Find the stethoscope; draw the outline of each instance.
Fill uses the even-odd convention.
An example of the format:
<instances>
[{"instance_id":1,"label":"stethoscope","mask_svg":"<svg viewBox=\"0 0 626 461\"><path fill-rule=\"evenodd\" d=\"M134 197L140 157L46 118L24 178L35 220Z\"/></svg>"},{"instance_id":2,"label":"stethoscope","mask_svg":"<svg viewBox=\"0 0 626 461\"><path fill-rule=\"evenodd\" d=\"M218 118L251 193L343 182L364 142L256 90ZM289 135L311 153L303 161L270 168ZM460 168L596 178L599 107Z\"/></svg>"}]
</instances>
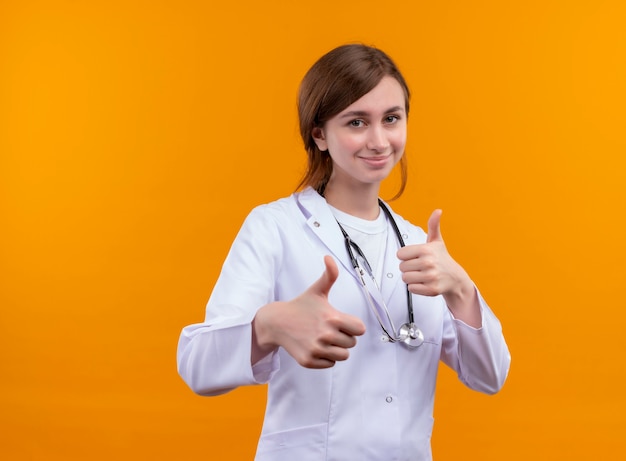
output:
<instances>
[{"instance_id":1,"label":"stethoscope","mask_svg":"<svg viewBox=\"0 0 626 461\"><path fill-rule=\"evenodd\" d=\"M371 267L363 252L357 244L351 240L344 228L337 222L343 234L347 251L354 269L360 281L365 297L388 340L393 343L398 342L412 348L418 348L424 341L423 334L414 321L412 296L406 285L407 299L408 321L396 329L387 307L382 298L379 287L376 281ZM405 247L405 242L391 213L384 203L379 198L379 204L392 226L401 247ZM354 254L353 249L363 261L365 267L365 271ZM389 327L385 327L384 317L387 320ZM364 276L366 271L370 278Z\"/></svg>"}]
</instances>

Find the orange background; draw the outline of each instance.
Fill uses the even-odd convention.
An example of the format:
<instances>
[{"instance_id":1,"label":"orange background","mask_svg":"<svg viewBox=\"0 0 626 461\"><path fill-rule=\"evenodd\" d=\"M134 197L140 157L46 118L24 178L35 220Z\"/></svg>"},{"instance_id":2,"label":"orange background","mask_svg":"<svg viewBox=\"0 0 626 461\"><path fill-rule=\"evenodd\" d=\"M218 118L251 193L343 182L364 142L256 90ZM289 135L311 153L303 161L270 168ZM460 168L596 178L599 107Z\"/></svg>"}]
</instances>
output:
<instances>
[{"instance_id":1,"label":"orange background","mask_svg":"<svg viewBox=\"0 0 626 461\"><path fill-rule=\"evenodd\" d=\"M204 306L230 243L251 207L291 193L305 165L297 130L294 93L305 70L323 53L344 42L361 41L384 49L398 62L413 90L408 149L411 182L395 209L422 226L434 207L444 208L442 231L451 252L469 271L503 323L514 362L503 392L491 398L465 389L448 369L442 369L438 390L433 448L437 460L565 460L618 459L626 449L624 302L626 139L626 8L622 1L454 1L266 2L5 0L0 5L0 458L9 460L252 459L262 420L265 388L242 388L216 399L195 396L176 374L175 353L180 328L204 317Z\"/></svg>"}]
</instances>

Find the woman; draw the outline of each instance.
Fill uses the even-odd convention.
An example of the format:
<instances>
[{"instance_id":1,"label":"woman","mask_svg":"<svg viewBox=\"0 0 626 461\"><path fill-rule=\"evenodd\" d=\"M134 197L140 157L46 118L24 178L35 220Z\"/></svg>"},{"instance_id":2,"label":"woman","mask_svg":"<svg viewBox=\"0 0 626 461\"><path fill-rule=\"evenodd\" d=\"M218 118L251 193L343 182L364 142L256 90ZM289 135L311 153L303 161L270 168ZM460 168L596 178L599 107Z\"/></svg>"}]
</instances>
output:
<instances>
[{"instance_id":1,"label":"woman","mask_svg":"<svg viewBox=\"0 0 626 461\"><path fill-rule=\"evenodd\" d=\"M364 45L344 45L326 54L308 71L301 85L298 105L301 132L308 155L308 169L296 194L252 210L233 244L207 305L205 322L184 328L178 348L178 372L193 390L202 395L218 395L241 385L269 383L266 415L256 455L256 460L430 460L433 402L439 359L454 369L468 387L486 393L498 392L507 376L510 358L498 321L463 268L448 255L439 227L441 210L434 211L428 223L428 235L390 210L378 197L380 184L400 161L403 191L406 178L405 148L410 91L396 66L384 52Z\"/></svg>"}]
</instances>

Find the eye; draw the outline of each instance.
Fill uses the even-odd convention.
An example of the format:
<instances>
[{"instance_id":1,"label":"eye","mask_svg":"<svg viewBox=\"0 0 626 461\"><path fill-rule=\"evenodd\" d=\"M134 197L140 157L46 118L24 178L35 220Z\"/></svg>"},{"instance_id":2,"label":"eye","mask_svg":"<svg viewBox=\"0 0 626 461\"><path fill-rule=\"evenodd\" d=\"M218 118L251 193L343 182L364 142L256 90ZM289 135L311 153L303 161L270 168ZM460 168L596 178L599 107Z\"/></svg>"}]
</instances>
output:
<instances>
[{"instance_id":1,"label":"eye","mask_svg":"<svg viewBox=\"0 0 626 461\"><path fill-rule=\"evenodd\" d=\"M389 115L385 117L384 122L387 124L393 124L397 122L400 118L399 116L395 115Z\"/></svg>"},{"instance_id":2,"label":"eye","mask_svg":"<svg viewBox=\"0 0 626 461\"><path fill-rule=\"evenodd\" d=\"M352 127L360 127L364 126L365 122L363 120L359 119L356 119L351 121L350 120L349 125Z\"/></svg>"}]
</instances>

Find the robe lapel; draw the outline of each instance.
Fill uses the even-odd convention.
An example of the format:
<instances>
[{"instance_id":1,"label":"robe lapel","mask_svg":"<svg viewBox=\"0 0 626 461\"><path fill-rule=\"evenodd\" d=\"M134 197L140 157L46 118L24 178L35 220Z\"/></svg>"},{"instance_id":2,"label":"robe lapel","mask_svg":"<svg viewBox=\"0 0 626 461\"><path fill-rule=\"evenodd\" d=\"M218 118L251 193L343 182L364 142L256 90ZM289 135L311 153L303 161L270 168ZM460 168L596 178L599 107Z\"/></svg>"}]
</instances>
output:
<instances>
[{"instance_id":1,"label":"robe lapel","mask_svg":"<svg viewBox=\"0 0 626 461\"><path fill-rule=\"evenodd\" d=\"M324 198L311 188L308 188L296 196L298 205L304 216L308 227L321 241L328 249L330 253L338 264L343 266L351 276L360 283L352 264L346 249L345 242L340 229L333 215Z\"/></svg>"},{"instance_id":2,"label":"robe lapel","mask_svg":"<svg viewBox=\"0 0 626 461\"><path fill-rule=\"evenodd\" d=\"M324 198L312 189L308 188L296 196L297 203L306 220L307 226L323 243L338 263L342 265L360 285L361 282L352 265L345 246L345 241L334 217ZM393 229L390 224L387 236L387 248L395 250L385 252L382 280L378 281L380 293L373 297L378 300L382 299L388 305L398 289L405 291L405 285L403 281L396 252L399 247L399 242ZM415 235L409 233L403 219L394 213L389 207L406 245L418 243L415 239Z\"/></svg>"}]
</instances>

